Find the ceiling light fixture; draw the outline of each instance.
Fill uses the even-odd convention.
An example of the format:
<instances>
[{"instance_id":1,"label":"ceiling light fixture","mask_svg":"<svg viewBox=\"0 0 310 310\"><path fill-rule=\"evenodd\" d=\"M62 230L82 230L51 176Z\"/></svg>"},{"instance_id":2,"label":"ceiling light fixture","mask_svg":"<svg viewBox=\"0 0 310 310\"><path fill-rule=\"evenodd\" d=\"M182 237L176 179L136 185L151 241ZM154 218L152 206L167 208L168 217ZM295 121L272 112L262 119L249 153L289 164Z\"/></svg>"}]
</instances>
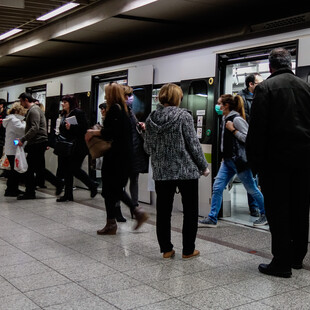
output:
<instances>
[{"instance_id":1,"label":"ceiling light fixture","mask_svg":"<svg viewBox=\"0 0 310 310\"><path fill-rule=\"evenodd\" d=\"M59 15L80 5L79 3L74 3L70 2L72 3L68 3L48 13L41 16L42 17L37 18L37 20L41 21L45 21L58 15Z\"/></svg>"},{"instance_id":2,"label":"ceiling light fixture","mask_svg":"<svg viewBox=\"0 0 310 310\"><path fill-rule=\"evenodd\" d=\"M18 29L17 28L13 29L7 32L0 35L0 40L3 40L18 33L22 31L22 29Z\"/></svg>"}]
</instances>

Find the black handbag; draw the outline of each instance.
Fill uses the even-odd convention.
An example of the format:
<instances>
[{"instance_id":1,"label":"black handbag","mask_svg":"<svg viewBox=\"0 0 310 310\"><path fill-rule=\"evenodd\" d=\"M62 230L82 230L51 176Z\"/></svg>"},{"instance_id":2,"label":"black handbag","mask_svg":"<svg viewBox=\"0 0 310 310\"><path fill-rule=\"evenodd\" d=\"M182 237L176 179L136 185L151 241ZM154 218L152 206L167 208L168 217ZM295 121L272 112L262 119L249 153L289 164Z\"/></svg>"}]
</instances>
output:
<instances>
[{"instance_id":1,"label":"black handbag","mask_svg":"<svg viewBox=\"0 0 310 310\"><path fill-rule=\"evenodd\" d=\"M75 147L75 141L71 141L67 140L64 136L60 135L59 134L56 138L56 141L54 149L54 154L64 157L68 157L73 155Z\"/></svg>"},{"instance_id":2,"label":"black handbag","mask_svg":"<svg viewBox=\"0 0 310 310\"><path fill-rule=\"evenodd\" d=\"M236 166L238 174L239 173L248 169L249 169L249 165L247 160L246 153L245 143L242 142L237 139L238 138L233 137L233 154L232 159Z\"/></svg>"}]
</instances>

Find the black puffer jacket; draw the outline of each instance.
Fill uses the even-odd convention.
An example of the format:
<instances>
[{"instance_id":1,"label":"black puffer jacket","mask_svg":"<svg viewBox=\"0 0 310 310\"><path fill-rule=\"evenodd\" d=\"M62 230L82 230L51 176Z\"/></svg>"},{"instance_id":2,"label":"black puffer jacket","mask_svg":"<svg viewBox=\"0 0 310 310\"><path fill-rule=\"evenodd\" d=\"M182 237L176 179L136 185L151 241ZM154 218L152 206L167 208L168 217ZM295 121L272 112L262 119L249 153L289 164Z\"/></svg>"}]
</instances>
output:
<instances>
[{"instance_id":1,"label":"black puffer jacket","mask_svg":"<svg viewBox=\"0 0 310 310\"><path fill-rule=\"evenodd\" d=\"M272 74L269 78L258 85L255 90L251 113L251 120L247 137L247 152L248 160L251 164L252 168L259 172L265 169L294 169L294 163L300 165L300 163L309 164L310 148L310 85L294 75L292 71L288 69L280 69Z\"/></svg>"}]
</instances>

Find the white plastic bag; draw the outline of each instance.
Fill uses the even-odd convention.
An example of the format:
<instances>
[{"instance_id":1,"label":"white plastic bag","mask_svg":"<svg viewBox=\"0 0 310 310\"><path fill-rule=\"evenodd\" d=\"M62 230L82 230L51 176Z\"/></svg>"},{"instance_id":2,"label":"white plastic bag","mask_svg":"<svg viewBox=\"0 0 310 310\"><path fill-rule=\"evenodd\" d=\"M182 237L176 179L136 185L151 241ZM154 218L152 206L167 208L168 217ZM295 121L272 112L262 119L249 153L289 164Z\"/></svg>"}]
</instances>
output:
<instances>
[{"instance_id":1,"label":"white plastic bag","mask_svg":"<svg viewBox=\"0 0 310 310\"><path fill-rule=\"evenodd\" d=\"M15 158L14 169L15 170L20 173L23 173L27 171L28 167L28 166L24 149L22 146L17 146Z\"/></svg>"},{"instance_id":2,"label":"white plastic bag","mask_svg":"<svg viewBox=\"0 0 310 310\"><path fill-rule=\"evenodd\" d=\"M11 170L9 161L6 155L4 153L0 160L0 169L3 169L10 170L10 168Z\"/></svg>"}]
</instances>

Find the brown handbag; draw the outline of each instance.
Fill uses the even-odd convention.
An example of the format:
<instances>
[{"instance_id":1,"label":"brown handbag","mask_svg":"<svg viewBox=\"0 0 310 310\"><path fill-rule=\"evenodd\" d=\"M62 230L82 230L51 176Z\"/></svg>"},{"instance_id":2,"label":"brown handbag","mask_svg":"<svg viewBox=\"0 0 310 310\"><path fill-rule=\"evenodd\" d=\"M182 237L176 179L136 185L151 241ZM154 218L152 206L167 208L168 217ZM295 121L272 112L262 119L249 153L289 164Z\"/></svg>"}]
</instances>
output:
<instances>
[{"instance_id":1,"label":"brown handbag","mask_svg":"<svg viewBox=\"0 0 310 310\"><path fill-rule=\"evenodd\" d=\"M109 141L103 140L101 136L94 136L87 142L86 143L88 148L92 159L100 158L110 150L112 145L112 141ZM97 130L102 128L100 125L96 124L91 128Z\"/></svg>"}]
</instances>

